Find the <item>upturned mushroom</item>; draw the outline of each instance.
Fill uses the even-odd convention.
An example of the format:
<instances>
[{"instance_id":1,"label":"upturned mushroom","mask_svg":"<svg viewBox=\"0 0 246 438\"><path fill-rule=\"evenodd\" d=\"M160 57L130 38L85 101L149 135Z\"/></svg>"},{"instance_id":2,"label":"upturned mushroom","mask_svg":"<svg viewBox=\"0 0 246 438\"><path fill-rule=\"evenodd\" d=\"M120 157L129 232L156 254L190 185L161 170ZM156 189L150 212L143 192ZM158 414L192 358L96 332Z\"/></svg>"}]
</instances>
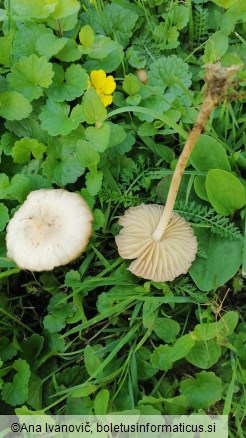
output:
<instances>
[{"instance_id":1,"label":"upturned mushroom","mask_svg":"<svg viewBox=\"0 0 246 438\"><path fill-rule=\"evenodd\" d=\"M88 206L82 197L78 194L69 192L62 189L41 189L31 192L28 196L26 200L14 215L7 227L7 234L6 238L7 250L7 256L15 261L18 267L32 271L48 271L60 266L65 265L78 257L85 250L92 232L92 228L93 216Z\"/></svg>"},{"instance_id":2,"label":"upturned mushroom","mask_svg":"<svg viewBox=\"0 0 246 438\"><path fill-rule=\"evenodd\" d=\"M130 265L128 269L137 276L155 281L171 281L178 276L187 272L195 258L197 250L197 240L190 225L180 216L173 212L175 202L182 176L191 153L200 135L204 131L206 123L212 111L226 95L233 79L239 68L237 65L229 68L223 68L218 64L209 64L204 67L206 72L205 79L206 86L204 99L193 127L187 139L174 171L165 206L155 204L138 206L129 208L119 220L119 224L123 227L116 238L116 242L120 256L125 259L135 259Z\"/></svg>"}]
</instances>

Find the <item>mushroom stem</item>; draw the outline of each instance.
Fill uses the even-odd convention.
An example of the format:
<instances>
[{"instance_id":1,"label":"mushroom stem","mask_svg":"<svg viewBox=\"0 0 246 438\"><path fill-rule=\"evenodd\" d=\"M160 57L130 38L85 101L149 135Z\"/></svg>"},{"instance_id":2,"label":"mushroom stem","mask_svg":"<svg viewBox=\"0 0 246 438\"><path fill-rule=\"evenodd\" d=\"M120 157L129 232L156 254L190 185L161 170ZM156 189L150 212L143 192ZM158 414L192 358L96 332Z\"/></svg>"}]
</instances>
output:
<instances>
[{"instance_id":1,"label":"mushroom stem","mask_svg":"<svg viewBox=\"0 0 246 438\"><path fill-rule=\"evenodd\" d=\"M225 96L228 89L233 79L239 68L238 66L232 66L229 68L223 68L218 64L209 64L205 66L206 72L205 80L207 88L204 100L200 108L199 113L192 129L189 134L182 152L179 158L175 169L173 175L164 210L160 220L152 236L153 240L160 241L171 218L181 180L183 174L188 160L192 151L195 146L200 135L205 129L206 124L212 111Z\"/></svg>"}]
</instances>

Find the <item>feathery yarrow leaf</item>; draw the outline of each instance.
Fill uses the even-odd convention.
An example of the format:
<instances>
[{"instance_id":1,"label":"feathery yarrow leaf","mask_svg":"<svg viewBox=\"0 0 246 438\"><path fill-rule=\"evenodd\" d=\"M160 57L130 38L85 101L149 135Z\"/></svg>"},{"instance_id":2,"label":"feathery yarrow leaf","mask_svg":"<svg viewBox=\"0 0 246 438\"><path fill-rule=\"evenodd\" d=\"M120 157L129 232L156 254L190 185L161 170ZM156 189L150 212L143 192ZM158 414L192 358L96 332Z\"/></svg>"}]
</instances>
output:
<instances>
[{"instance_id":1,"label":"feathery yarrow leaf","mask_svg":"<svg viewBox=\"0 0 246 438\"><path fill-rule=\"evenodd\" d=\"M201 224L210 228L212 233L228 238L232 240L242 240L242 235L239 228L235 226L235 223L230 222L228 218L216 213L216 212L212 207L200 205L193 201L187 206L184 201L177 201L175 205L175 210L187 220L192 222Z\"/></svg>"}]
</instances>

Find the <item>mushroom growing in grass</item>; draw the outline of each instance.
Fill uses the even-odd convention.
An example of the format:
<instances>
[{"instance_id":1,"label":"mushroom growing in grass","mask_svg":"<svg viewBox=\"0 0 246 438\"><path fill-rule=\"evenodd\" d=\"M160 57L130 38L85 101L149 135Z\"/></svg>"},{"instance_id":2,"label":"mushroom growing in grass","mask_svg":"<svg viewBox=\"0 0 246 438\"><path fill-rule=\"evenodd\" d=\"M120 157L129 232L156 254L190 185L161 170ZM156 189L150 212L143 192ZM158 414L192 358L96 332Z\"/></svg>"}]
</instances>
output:
<instances>
[{"instance_id":1,"label":"mushroom growing in grass","mask_svg":"<svg viewBox=\"0 0 246 438\"><path fill-rule=\"evenodd\" d=\"M62 189L41 189L31 192L28 196L26 200L14 215L7 227L7 234L6 238L7 248L7 256L15 261L18 267L32 271L49 271L56 267L67 264L78 257L85 250L92 232L92 228L93 216L88 206L82 197L78 194L69 192Z\"/></svg>"},{"instance_id":2,"label":"mushroom growing in grass","mask_svg":"<svg viewBox=\"0 0 246 438\"><path fill-rule=\"evenodd\" d=\"M137 276L159 282L166 281L171 281L178 276L187 272L195 258L197 250L197 240L190 225L179 215L173 211L175 202L182 176L191 153L200 135L204 131L206 123L212 111L226 95L232 81L239 68L237 65L229 68L223 68L218 64L209 64L204 67L206 72L205 79L206 87L204 99L193 127L189 134L174 171L165 206L155 204L138 206L129 208L119 220L119 224L123 227L116 238L116 242L120 256L125 259L135 259L130 265L128 269Z\"/></svg>"}]
</instances>

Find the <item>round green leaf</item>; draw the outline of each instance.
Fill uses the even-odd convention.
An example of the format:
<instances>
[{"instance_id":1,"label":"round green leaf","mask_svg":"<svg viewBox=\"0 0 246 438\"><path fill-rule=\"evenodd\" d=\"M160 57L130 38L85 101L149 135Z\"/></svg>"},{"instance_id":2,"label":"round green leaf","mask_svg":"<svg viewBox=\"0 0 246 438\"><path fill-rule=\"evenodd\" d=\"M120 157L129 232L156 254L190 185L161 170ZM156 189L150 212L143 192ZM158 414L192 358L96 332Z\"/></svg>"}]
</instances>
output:
<instances>
[{"instance_id":1,"label":"round green leaf","mask_svg":"<svg viewBox=\"0 0 246 438\"><path fill-rule=\"evenodd\" d=\"M180 58L175 55L170 56L166 57L163 56L156 61L151 64L149 74L148 81L149 85L160 87L164 92L168 87L173 95L184 95L184 87L190 88L191 82L191 75L188 64L186 63Z\"/></svg>"},{"instance_id":2,"label":"round green leaf","mask_svg":"<svg viewBox=\"0 0 246 438\"><path fill-rule=\"evenodd\" d=\"M201 135L197 142L197 143L191 155L190 160L194 168L202 172L206 172L212 169L221 169L229 171L231 170L227 155L222 145L215 139L207 135Z\"/></svg>"},{"instance_id":3,"label":"round green leaf","mask_svg":"<svg viewBox=\"0 0 246 438\"><path fill-rule=\"evenodd\" d=\"M46 130L52 136L56 136L60 134L64 135L68 135L71 131L77 128L82 121L84 121L84 118L81 106L79 104L74 107L70 113L70 106L65 103L60 103L55 101L49 98L46 103L42 108L39 117L41 121L41 125L42 129Z\"/></svg>"},{"instance_id":4,"label":"round green leaf","mask_svg":"<svg viewBox=\"0 0 246 438\"><path fill-rule=\"evenodd\" d=\"M29 161L31 157L31 154L38 160L42 159L43 155L46 150L46 146L44 144L40 143L35 139L25 138L24 138L19 141L16 141L12 151L12 155L14 159L14 162L19 163L24 163Z\"/></svg>"},{"instance_id":5,"label":"round green leaf","mask_svg":"<svg viewBox=\"0 0 246 438\"><path fill-rule=\"evenodd\" d=\"M15 63L11 69L11 73L7 76L7 80L13 90L20 92L26 97L30 100L36 99L43 95L43 88L48 88L52 81L52 77L54 76L54 72L52 70L52 64L48 62L45 56L39 57L35 54L33 54L28 57L22 57Z\"/></svg>"},{"instance_id":6,"label":"round green leaf","mask_svg":"<svg viewBox=\"0 0 246 438\"><path fill-rule=\"evenodd\" d=\"M32 112L32 107L29 101L21 94L17 92L13 91L6 91L0 95L0 116L8 120L20 120L25 118Z\"/></svg>"},{"instance_id":7,"label":"round green leaf","mask_svg":"<svg viewBox=\"0 0 246 438\"><path fill-rule=\"evenodd\" d=\"M99 121L103 121L106 119L107 113L107 112L102 102L102 101L93 88L89 88L85 93L83 97L82 104L82 109L85 120L88 124L94 124Z\"/></svg>"},{"instance_id":8,"label":"round green leaf","mask_svg":"<svg viewBox=\"0 0 246 438\"><path fill-rule=\"evenodd\" d=\"M180 327L178 323L174 320L169 318L161 317L160 318L156 318L153 329L156 334L158 337L166 342L172 342L176 337L180 329Z\"/></svg>"},{"instance_id":9,"label":"round green leaf","mask_svg":"<svg viewBox=\"0 0 246 438\"><path fill-rule=\"evenodd\" d=\"M246 201L245 190L239 179L229 172L219 169L209 170L206 181L206 188L209 200L216 212L222 215L231 215L237 210L243 207Z\"/></svg>"},{"instance_id":10,"label":"round green leaf","mask_svg":"<svg viewBox=\"0 0 246 438\"><path fill-rule=\"evenodd\" d=\"M207 194L205 183L206 183L206 177L204 176L200 176L200 175L196 177L194 181L194 188L197 195L202 199L206 201L209 201Z\"/></svg>"},{"instance_id":11,"label":"round green leaf","mask_svg":"<svg viewBox=\"0 0 246 438\"><path fill-rule=\"evenodd\" d=\"M242 252L243 242L240 240L234 240L232 241L211 233L209 230L201 228L195 228L195 233L200 247L204 249L207 256L207 258L203 258L197 257L189 270L189 273L199 289L203 291L208 291L218 287L224 284L237 273L242 261Z\"/></svg>"},{"instance_id":12,"label":"round green leaf","mask_svg":"<svg viewBox=\"0 0 246 438\"><path fill-rule=\"evenodd\" d=\"M186 356L186 360L195 366L199 367L197 368L207 369L213 366L218 360L221 354L221 349L220 345L218 345L216 341L213 340L206 343L200 341L196 342L194 346L191 350Z\"/></svg>"},{"instance_id":13,"label":"round green leaf","mask_svg":"<svg viewBox=\"0 0 246 438\"><path fill-rule=\"evenodd\" d=\"M183 380L180 385L180 390L181 394L185 395L189 402L191 407L195 409L206 409L221 399L221 395L223 390L222 382L220 378L216 376L213 372L202 371L201 373L197 373L194 377Z\"/></svg>"},{"instance_id":14,"label":"round green leaf","mask_svg":"<svg viewBox=\"0 0 246 438\"><path fill-rule=\"evenodd\" d=\"M86 89L88 85L89 77L85 70L81 66L77 64L73 64L69 66L65 72L61 66L57 64L53 64L53 69L55 73L52 84L47 91L48 96L59 102L65 101L71 101L80 96L81 96Z\"/></svg>"}]
</instances>

